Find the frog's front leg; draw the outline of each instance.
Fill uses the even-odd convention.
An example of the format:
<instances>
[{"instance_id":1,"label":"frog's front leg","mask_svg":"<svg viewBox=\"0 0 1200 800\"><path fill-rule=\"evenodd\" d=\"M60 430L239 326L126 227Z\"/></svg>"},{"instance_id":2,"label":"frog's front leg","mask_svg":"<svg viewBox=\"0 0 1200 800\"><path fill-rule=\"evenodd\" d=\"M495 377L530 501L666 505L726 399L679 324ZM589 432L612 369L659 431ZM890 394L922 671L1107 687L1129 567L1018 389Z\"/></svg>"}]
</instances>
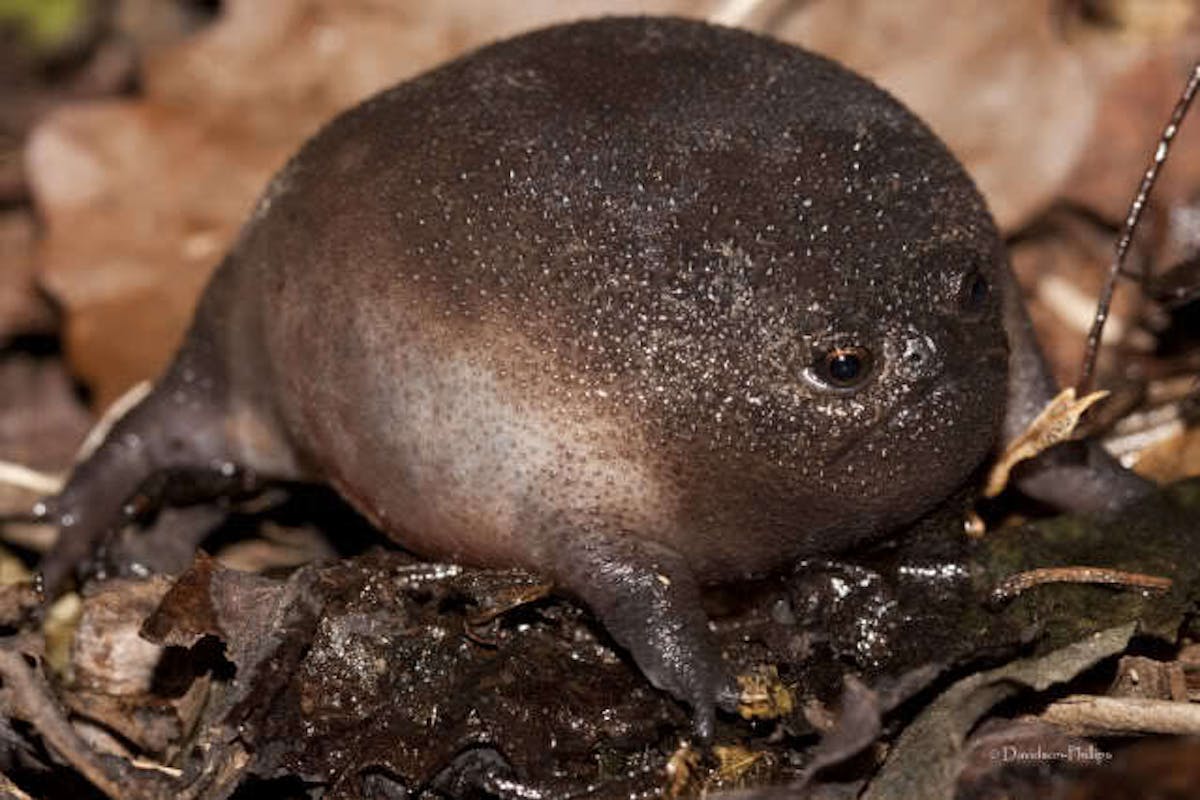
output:
<instances>
[{"instance_id":1,"label":"frog's front leg","mask_svg":"<svg viewBox=\"0 0 1200 800\"><path fill-rule=\"evenodd\" d=\"M1062 510L1081 512L1114 511L1151 491L1154 485L1124 468L1095 441L1069 443L1053 448L1035 462L1020 467L1014 474L1015 485L1025 494ZM1003 447L1015 439L1058 393L1059 389L1046 363L1020 295L1019 287L1010 269L1006 268L1001 271L1004 322L1010 349L1007 405L1003 429Z\"/></svg>"},{"instance_id":2,"label":"frog's front leg","mask_svg":"<svg viewBox=\"0 0 1200 800\"><path fill-rule=\"evenodd\" d=\"M543 560L559 586L586 603L611 635L632 657L649 682L692 707L694 733L703 740L712 738L716 707L733 711L738 700L733 681L708 628L708 619L701 605L700 588L684 557L670 548L602 518L581 519L577 517L569 521L560 519L544 526L537 537L540 544L539 561Z\"/></svg>"}]
</instances>

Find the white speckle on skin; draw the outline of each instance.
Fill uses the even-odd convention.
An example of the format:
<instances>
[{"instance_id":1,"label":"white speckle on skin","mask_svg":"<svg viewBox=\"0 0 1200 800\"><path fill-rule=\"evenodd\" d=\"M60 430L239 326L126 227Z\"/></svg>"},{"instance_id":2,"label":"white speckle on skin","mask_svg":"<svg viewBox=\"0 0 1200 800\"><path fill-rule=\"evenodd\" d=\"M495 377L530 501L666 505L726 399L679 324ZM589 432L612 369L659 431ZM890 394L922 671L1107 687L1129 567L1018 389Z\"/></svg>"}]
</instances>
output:
<instances>
[{"instance_id":1,"label":"white speckle on skin","mask_svg":"<svg viewBox=\"0 0 1200 800\"><path fill-rule=\"evenodd\" d=\"M901 565L897 571L902 575L926 579L949 580L957 580L966 578L969 574L963 564L951 563L930 565Z\"/></svg>"}]
</instances>

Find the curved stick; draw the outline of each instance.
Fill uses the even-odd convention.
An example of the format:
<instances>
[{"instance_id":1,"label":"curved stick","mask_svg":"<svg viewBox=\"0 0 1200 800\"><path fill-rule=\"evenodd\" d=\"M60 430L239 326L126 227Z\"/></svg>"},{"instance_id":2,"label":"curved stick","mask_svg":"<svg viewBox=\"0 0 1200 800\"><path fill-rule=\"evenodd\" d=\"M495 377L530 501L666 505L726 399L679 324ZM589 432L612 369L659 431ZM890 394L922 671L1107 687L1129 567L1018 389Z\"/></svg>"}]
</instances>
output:
<instances>
[{"instance_id":1,"label":"curved stick","mask_svg":"<svg viewBox=\"0 0 1200 800\"><path fill-rule=\"evenodd\" d=\"M1108 317L1117 279L1121 272L1149 194L1166 159L1171 145L1200 85L1200 60L1193 65L1191 76L1173 110L1170 118L1161 135L1151 163L1144 175L1129 209L1103 291L1100 298L1094 322L1088 336L1085 355L1076 389L1079 395L1087 394L1091 385L1100 341L1104 326Z\"/></svg>"}]
</instances>

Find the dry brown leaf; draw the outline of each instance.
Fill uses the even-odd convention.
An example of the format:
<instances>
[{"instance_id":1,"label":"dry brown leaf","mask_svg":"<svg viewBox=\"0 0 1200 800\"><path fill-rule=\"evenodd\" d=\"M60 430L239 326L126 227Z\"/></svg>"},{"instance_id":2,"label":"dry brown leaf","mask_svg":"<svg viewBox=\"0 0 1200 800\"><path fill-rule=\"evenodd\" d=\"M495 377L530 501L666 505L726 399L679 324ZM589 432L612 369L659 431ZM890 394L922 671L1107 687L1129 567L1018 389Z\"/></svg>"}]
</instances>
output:
<instances>
[{"instance_id":1,"label":"dry brown leaf","mask_svg":"<svg viewBox=\"0 0 1200 800\"><path fill-rule=\"evenodd\" d=\"M35 284L35 226L32 215L23 210L0 212L0 339L7 339L13 336L49 332L55 325L54 314L45 299L38 294Z\"/></svg>"},{"instance_id":2,"label":"dry brown leaf","mask_svg":"<svg viewBox=\"0 0 1200 800\"><path fill-rule=\"evenodd\" d=\"M147 580L113 579L88 587L82 601L82 609L71 643L71 664L74 674L73 686L78 689L111 696L135 696L152 690L163 648L140 637L140 630L144 620L155 610L172 582L162 575Z\"/></svg>"},{"instance_id":3,"label":"dry brown leaf","mask_svg":"<svg viewBox=\"0 0 1200 800\"><path fill-rule=\"evenodd\" d=\"M1062 193L1070 203L1092 209L1104 219L1119 220L1124 218L1134 189L1146 168L1146 162L1156 145L1158 136L1186 80L1197 51L1198 39L1193 17L1191 34L1171 43L1164 42L1146 52L1144 57L1108 82L1100 98L1095 122L1075 167L1062 186ZM1200 127L1189 119L1181 127L1173 144L1170 168L1164 170L1149 201L1152 208L1172 208L1192 202L1200 170Z\"/></svg>"},{"instance_id":4,"label":"dry brown leaf","mask_svg":"<svg viewBox=\"0 0 1200 800\"><path fill-rule=\"evenodd\" d=\"M1185 702L1189 701L1184 665L1178 661L1161 661L1143 656L1128 655L1121 657L1118 663L1117 674L1107 694L1118 697L1135 697Z\"/></svg>"},{"instance_id":5,"label":"dry brown leaf","mask_svg":"<svg viewBox=\"0 0 1200 800\"><path fill-rule=\"evenodd\" d=\"M1056 380L1063 386L1075 382L1086 348L1086 338L1095 317L1096 299L1101 293L1113 252L1113 235L1082 214L1070 210L1046 214L1041 220L1047 227L1047 233L1016 242L1010 250L1011 263L1040 345ZM1154 338L1137 323L1145 303L1137 292L1121 290L1114 296L1103 337L1098 370L1103 374L1120 354L1109 346L1120 343L1122 350L1145 351L1154 347Z\"/></svg>"},{"instance_id":6,"label":"dry brown leaf","mask_svg":"<svg viewBox=\"0 0 1200 800\"><path fill-rule=\"evenodd\" d=\"M1139 474L1161 483L1167 483L1193 476L1200 476L1200 427L1193 427L1182 431L1173 437L1151 445L1139 454L1133 468Z\"/></svg>"},{"instance_id":7,"label":"dry brown leaf","mask_svg":"<svg viewBox=\"0 0 1200 800\"><path fill-rule=\"evenodd\" d=\"M1104 390L1093 392L1077 400L1074 387L1069 387L1060 392L1030 424L1025 431L1012 442L991 468L984 493L985 497L995 497L1005 489L1012 469L1019 463L1036 456L1048 448L1070 438L1084 412L1110 393Z\"/></svg>"},{"instance_id":8,"label":"dry brown leaf","mask_svg":"<svg viewBox=\"0 0 1200 800\"><path fill-rule=\"evenodd\" d=\"M939 0L830 0L801 4L775 33L833 57L874 79L903 100L943 138L979 184L1002 228L1012 229L1049 204L1084 157L1107 87L1149 51L1172 48L1182 29L1172 29L1164 39L1122 36L1119 28L1095 25L1079 26L1078 35L1065 36L1059 18L1069 5L1050 0L961 0L952 4ZM1155 135L1151 133L1138 148L1143 152Z\"/></svg>"}]
</instances>

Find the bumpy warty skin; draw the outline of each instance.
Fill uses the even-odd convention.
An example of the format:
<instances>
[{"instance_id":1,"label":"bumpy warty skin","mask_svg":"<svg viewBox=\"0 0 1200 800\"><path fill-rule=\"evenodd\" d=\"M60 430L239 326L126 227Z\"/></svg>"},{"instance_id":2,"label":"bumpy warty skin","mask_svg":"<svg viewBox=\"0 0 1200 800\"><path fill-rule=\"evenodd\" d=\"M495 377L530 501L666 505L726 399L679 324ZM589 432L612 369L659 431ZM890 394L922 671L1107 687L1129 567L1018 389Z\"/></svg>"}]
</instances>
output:
<instances>
[{"instance_id":1,"label":"bumpy warty skin","mask_svg":"<svg viewBox=\"0 0 1200 800\"><path fill-rule=\"evenodd\" d=\"M387 91L342 115L307 143L273 182L203 296L186 342L153 393L123 419L44 512L69 528L45 571L54 586L121 517L122 503L155 470L213 468L224 474L329 482L393 539L428 557L539 569L589 605L652 681L693 705L698 733L711 733L714 704L731 705L730 681L708 635L697 586L775 571L806 555L846 549L920 515L960 487L994 443L1005 403L1007 360L999 290L1009 284L1000 240L980 196L960 166L924 126L885 93L828 60L748 33L671 19L613 19L555 27L494 45ZM867 377L857 386L833 389L821 365L830 350L855 353Z\"/></svg>"},{"instance_id":2,"label":"bumpy warty skin","mask_svg":"<svg viewBox=\"0 0 1200 800\"><path fill-rule=\"evenodd\" d=\"M341 117L314 138L277 178L223 273L263 330L237 344L262 347L271 385L270 410L311 477L330 480L377 523L423 553L477 561L529 562L529 530L549 513L576 512L613 514L633 533L676 547L707 581L772 569L801 554L842 548L923 512L957 486L991 447L1003 404L1004 342L997 301L964 310L963 286L978 271L995 284L1004 254L983 202L961 168L919 121L879 90L827 60L750 34L670 20L612 20L550 29L497 45L391 90ZM823 390L806 373L817 356L833 345L862 345L874 354L874 376L857 393ZM247 381L268 378L256 366Z\"/></svg>"}]
</instances>

